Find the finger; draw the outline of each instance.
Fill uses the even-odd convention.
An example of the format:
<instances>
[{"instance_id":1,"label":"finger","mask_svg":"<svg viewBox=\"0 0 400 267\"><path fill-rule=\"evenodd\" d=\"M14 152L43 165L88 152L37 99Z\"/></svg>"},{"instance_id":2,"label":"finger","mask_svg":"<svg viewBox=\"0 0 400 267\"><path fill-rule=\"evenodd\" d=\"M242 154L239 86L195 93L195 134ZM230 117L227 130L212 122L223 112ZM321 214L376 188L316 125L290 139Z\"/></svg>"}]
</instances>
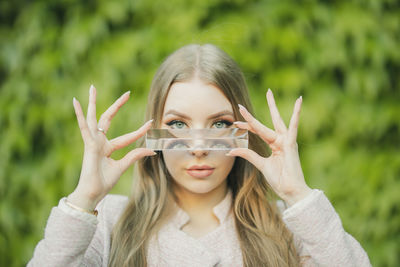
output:
<instances>
[{"instance_id":1,"label":"finger","mask_svg":"<svg viewBox=\"0 0 400 267\"><path fill-rule=\"evenodd\" d=\"M297 137L298 127L299 120L302 102L302 96L301 96L296 100L292 116L290 121L289 128L289 139L293 142L295 142Z\"/></svg>"},{"instance_id":2,"label":"finger","mask_svg":"<svg viewBox=\"0 0 400 267\"><path fill-rule=\"evenodd\" d=\"M274 126L275 130L279 132L283 132L287 131L287 129L281 117L276 105L272 91L269 88L266 95L266 96L270 112L272 121Z\"/></svg>"},{"instance_id":3,"label":"finger","mask_svg":"<svg viewBox=\"0 0 400 267\"><path fill-rule=\"evenodd\" d=\"M82 109L80 104L78 100L77 101L75 97L73 99L73 105L77 119L81 134L84 141L85 142L87 142L91 137L90 131L89 131L87 123L84 117Z\"/></svg>"},{"instance_id":4,"label":"finger","mask_svg":"<svg viewBox=\"0 0 400 267\"><path fill-rule=\"evenodd\" d=\"M119 159L118 163L120 167L121 173L125 172L133 163L142 158L146 156L153 156L157 154L153 151L153 150L145 148L137 148L131 151L120 160Z\"/></svg>"},{"instance_id":5,"label":"finger","mask_svg":"<svg viewBox=\"0 0 400 267\"><path fill-rule=\"evenodd\" d=\"M276 135L272 130L265 126L260 123L262 125L260 126L266 129L261 130L264 132L269 131L272 133L269 135L274 136L269 139L264 133L261 133L252 127L251 126L248 122L236 121L233 124L238 127L238 128L247 130L251 132L260 135L258 136L265 135L261 137L263 138L262 139L269 144L270 144L276 139Z\"/></svg>"},{"instance_id":6,"label":"finger","mask_svg":"<svg viewBox=\"0 0 400 267\"><path fill-rule=\"evenodd\" d=\"M240 121L236 121L232 123L234 124L234 125L241 129L245 129L251 131L253 131L252 127L248 124L250 123Z\"/></svg>"},{"instance_id":7,"label":"finger","mask_svg":"<svg viewBox=\"0 0 400 267\"><path fill-rule=\"evenodd\" d=\"M226 154L229 156L237 156L241 157L245 159L251 163L258 169L261 171L263 167L263 162L265 158L257 154L257 153L250 149L244 148L235 148L237 149L233 149Z\"/></svg>"},{"instance_id":8,"label":"finger","mask_svg":"<svg viewBox=\"0 0 400 267\"><path fill-rule=\"evenodd\" d=\"M146 133L151 127L153 120L150 120L137 130L133 132L124 135L111 140L110 142L112 147L111 153L110 154L116 150L120 149L134 142L138 139L146 134Z\"/></svg>"},{"instance_id":9,"label":"finger","mask_svg":"<svg viewBox=\"0 0 400 267\"><path fill-rule=\"evenodd\" d=\"M89 101L87 115L87 122L88 126L92 133L96 133L97 132L97 128L96 109L96 95L97 93L95 88L92 84L89 91Z\"/></svg>"},{"instance_id":10,"label":"finger","mask_svg":"<svg viewBox=\"0 0 400 267\"><path fill-rule=\"evenodd\" d=\"M125 93L114 102L101 116L98 123L98 127L100 127L106 131L104 132L107 132L111 123L111 121L121 107L126 103L129 98L130 94L130 91L129 91Z\"/></svg>"},{"instance_id":11,"label":"finger","mask_svg":"<svg viewBox=\"0 0 400 267\"><path fill-rule=\"evenodd\" d=\"M254 133L256 133L256 129L253 128L255 127L251 127L250 123L246 122L238 121L233 122L233 124L241 129L245 129L250 131ZM276 137L276 136L275 132L264 125L262 124L257 120L257 121L263 129L264 127L266 132L267 131L270 132L271 135Z\"/></svg>"},{"instance_id":12,"label":"finger","mask_svg":"<svg viewBox=\"0 0 400 267\"><path fill-rule=\"evenodd\" d=\"M245 119L250 127L250 131L258 135L266 142L270 144L271 143L275 141L276 137L277 136L275 132L267 127L261 123L250 114L245 107L239 104L239 110L244 119ZM240 123L236 125L240 128Z\"/></svg>"}]
</instances>

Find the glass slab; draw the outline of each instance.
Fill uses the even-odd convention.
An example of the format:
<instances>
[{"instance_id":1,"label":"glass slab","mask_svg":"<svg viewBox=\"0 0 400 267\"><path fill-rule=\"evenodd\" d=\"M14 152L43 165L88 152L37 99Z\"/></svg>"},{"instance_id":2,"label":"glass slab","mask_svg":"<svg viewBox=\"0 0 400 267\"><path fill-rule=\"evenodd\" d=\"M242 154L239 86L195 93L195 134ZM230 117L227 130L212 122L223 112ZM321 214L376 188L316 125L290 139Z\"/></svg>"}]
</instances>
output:
<instances>
[{"instance_id":1,"label":"glass slab","mask_svg":"<svg viewBox=\"0 0 400 267\"><path fill-rule=\"evenodd\" d=\"M146 147L157 151L170 150L230 150L234 148L248 148L248 131L243 129L235 128L225 128L223 129L152 129L148 130L145 139L146 143Z\"/></svg>"}]
</instances>

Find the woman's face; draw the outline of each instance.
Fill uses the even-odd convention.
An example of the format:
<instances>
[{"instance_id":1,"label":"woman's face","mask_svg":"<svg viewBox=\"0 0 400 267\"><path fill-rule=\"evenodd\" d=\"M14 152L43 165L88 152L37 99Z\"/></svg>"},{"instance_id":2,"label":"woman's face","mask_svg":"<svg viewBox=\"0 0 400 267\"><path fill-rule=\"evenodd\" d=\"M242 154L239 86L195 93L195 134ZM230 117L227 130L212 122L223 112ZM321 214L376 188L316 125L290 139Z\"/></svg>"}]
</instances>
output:
<instances>
[{"instance_id":1,"label":"woman's face","mask_svg":"<svg viewBox=\"0 0 400 267\"><path fill-rule=\"evenodd\" d=\"M230 128L235 120L231 104L220 89L212 85L203 83L202 81L195 79L189 82L179 82L172 84L166 100L161 124L161 128L191 129ZM168 170L173 178L174 184L174 190L178 190L178 192L201 194L209 193L213 191L225 191L227 184L226 179L233 166L235 158L233 157L225 156L226 151L193 150L184 152L164 151L163 156Z\"/></svg>"}]
</instances>

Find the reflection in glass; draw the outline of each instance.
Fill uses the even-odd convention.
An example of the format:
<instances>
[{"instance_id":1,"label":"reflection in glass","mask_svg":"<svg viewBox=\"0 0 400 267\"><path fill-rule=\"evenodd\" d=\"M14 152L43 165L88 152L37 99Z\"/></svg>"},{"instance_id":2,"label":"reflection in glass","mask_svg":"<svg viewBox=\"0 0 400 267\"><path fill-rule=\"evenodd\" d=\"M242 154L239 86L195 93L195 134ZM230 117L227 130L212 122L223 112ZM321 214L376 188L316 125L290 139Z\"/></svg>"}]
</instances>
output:
<instances>
[{"instance_id":1,"label":"reflection in glass","mask_svg":"<svg viewBox=\"0 0 400 267\"><path fill-rule=\"evenodd\" d=\"M235 128L227 128L225 129L152 129L147 132L146 137L146 147L157 151L168 150L192 150L196 149L207 150L230 150L234 148L248 148L248 131L246 130Z\"/></svg>"}]
</instances>

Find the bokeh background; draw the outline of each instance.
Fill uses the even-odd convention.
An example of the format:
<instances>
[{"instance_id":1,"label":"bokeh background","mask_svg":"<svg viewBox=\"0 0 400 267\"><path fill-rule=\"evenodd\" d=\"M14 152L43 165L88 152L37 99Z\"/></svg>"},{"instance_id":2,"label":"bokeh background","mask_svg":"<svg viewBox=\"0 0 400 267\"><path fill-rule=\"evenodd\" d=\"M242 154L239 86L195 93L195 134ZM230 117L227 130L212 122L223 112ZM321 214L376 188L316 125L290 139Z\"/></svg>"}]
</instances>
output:
<instances>
[{"instance_id":1,"label":"bokeh background","mask_svg":"<svg viewBox=\"0 0 400 267\"><path fill-rule=\"evenodd\" d=\"M266 88L272 88L283 117L288 123L295 99L301 94L304 100L298 140L302 163L308 184L312 187L324 190L342 219L345 229L359 241L367 252L374 266L400 266L400 2L395 0L301 1L222 0L116 1L35 1L7 0L0 3L0 266L24 266L32 255L35 246L41 238L51 207L57 205L59 199L71 193L78 181L81 165L83 146L72 105L72 98L76 97L86 109L89 86L94 83L98 90L98 117L125 91L132 90L132 97L113 120L108 136L115 137L134 130L143 123L148 91L155 70L166 56L181 46L191 43L214 43L233 57L244 71L258 119L272 127L265 99ZM122 176L113 193L129 194L133 167ZM130 146L112 155L118 160L134 146Z\"/></svg>"}]
</instances>

